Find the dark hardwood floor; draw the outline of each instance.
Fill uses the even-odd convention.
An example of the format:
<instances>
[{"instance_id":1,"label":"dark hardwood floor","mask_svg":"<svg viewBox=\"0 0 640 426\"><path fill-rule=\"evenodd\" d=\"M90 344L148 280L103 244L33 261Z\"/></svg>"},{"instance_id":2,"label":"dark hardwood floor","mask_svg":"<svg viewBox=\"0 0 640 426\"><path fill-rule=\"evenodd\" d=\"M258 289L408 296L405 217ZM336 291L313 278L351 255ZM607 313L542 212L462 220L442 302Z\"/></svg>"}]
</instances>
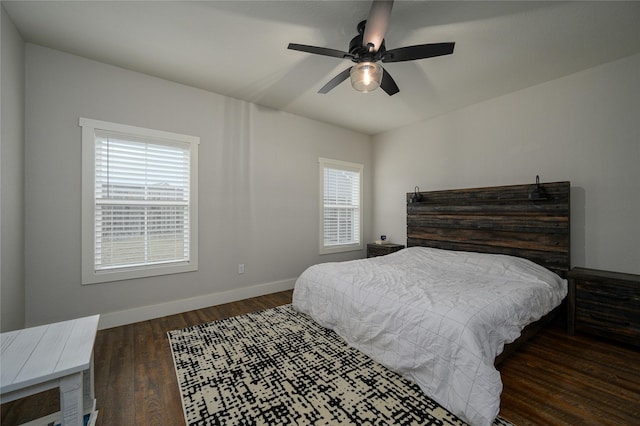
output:
<instances>
[{"instance_id":1,"label":"dark hardwood floor","mask_svg":"<svg viewBox=\"0 0 640 426\"><path fill-rule=\"evenodd\" d=\"M502 394L501 415L518 425L640 425L640 350L634 349L582 335L568 336L560 324L550 326L537 335L522 348L500 365L504 388ZM184 421L174 368L166 332L172 330L290 303L292 293L288 291L129 325L98 331L95 348L95 386L98 409L98 426L159 425L182 425ZM53 390L27 398L2 405L0 424L4 426L16 425L58 410L59 401L57 391Z\"/></svg>"}]
</instances>

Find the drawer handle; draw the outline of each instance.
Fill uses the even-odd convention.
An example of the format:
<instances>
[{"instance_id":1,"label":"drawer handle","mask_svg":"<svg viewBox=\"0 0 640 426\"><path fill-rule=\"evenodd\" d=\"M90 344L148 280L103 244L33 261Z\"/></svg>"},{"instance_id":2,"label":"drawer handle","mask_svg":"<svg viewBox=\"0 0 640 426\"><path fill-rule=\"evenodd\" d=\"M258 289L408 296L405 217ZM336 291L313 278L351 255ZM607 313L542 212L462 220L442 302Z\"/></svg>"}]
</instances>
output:
<instances>
[{"instance_id":1,"label":"drawer handle","mask_svg":"<svg viewBox=\"0 0 640 426\"><path fill-rule=\"evenodd\" d=\"M594 314L590 313L589 316L594 319L599 321L603 321L618 325L625 326L629 326L630 324L628 321L612 319L613 318L604 318Z\"/></svg>"}]
</instances>

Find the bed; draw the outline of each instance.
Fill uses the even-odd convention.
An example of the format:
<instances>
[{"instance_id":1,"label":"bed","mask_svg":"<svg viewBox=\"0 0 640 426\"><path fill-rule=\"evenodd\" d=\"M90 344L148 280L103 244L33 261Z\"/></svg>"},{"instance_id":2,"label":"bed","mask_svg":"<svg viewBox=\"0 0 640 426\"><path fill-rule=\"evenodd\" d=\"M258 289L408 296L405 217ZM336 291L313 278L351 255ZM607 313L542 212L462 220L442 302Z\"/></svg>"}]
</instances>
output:
<instances>
[{"instance_id":1,"label":"bed","mask_svg":"<svg viewBox=\"0 0 640 426\"><path fill-rule=\"evenodd\" d=\"M569 182L557 182L538 185L519 185L407 194L407 249L381 257L345 262L320 264L308 268L296 282L293 298L294 308L309 315L323 326L334 330L349 343L374 359L418 384L424 392L459 417L473 425L490 425L498 414L502 384L494 364L540 320L544 319L560 305L567 292L565 275L569 268Z\"/></svg>"}]
</instances>

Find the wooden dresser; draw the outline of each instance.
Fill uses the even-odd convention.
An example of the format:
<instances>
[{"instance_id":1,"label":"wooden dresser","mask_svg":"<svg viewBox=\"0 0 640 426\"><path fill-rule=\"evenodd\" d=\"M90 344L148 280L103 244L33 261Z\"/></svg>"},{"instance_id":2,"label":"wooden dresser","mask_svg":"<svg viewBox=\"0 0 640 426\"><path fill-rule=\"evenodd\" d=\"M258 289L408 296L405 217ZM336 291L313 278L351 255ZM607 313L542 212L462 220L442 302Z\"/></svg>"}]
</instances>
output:
<instances>
[{"instance_id":1,"label":"wooden dresser","mask_svg":"<svg viewBox=\"0 0 640 426\"><path fill-rule=\"evenodd\" d=\"M630 344L640 347L640 275L629 274L581 268L574 268L568 273L569 285L567 326L569 334L573 334L577 331L588 333Z\"/></svg>"},{"instance_id":2,"label":"wooden dresser","mask_svg":"<svg viewBox=\"0 0 640 426\"><path fill-rule=\"evenodd\" d=\"M379 244L371 243L367 245L367 258L386 255L405 248L405 246L403 245L387 243L389 244Z\"/></svg>"}]
</instances>

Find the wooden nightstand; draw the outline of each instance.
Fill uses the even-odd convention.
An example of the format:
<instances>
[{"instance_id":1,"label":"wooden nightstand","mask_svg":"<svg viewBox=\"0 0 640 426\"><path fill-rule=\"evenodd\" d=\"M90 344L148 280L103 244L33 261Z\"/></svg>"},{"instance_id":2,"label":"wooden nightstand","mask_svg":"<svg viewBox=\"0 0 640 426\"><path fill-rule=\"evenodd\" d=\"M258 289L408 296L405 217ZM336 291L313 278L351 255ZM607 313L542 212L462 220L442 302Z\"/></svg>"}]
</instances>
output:
<instances>
[{"instance_id":1,"label":"wooden nightstand","mask_svg":"<svg viewBox=\"0 0 640 426\"><path fill-rule=\"evenodd\" d=\"M390 244L379 244L371 243L367 245L367 258L386 255L400 250L406 247L404 245L394 244L388 243Z\"/></svg>"},{"instance_id":2,"label":"wooden nightstand","mask_svg":"<svg viewBox=\"0 0 640 426\"><path fill-rule=\"evenodd\" d=\"M640 347L640 275L604 271L582 268L574 268L568 273L569 287L567 318L568 333L573 334L577 331L588 333L630 344Z\"/></svg>"}]
</instances>

